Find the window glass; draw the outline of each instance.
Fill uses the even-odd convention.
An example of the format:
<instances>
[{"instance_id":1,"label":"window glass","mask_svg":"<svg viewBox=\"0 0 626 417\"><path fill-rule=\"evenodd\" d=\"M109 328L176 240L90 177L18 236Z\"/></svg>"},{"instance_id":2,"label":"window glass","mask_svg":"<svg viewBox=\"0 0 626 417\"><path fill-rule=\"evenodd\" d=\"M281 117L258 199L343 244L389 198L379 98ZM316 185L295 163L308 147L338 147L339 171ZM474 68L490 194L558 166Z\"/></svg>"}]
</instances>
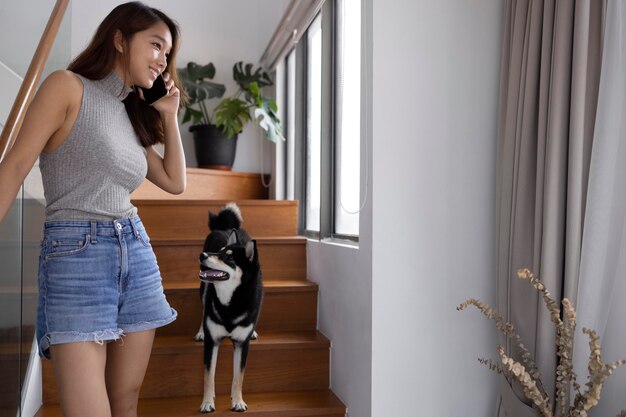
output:
<instances>
[{"instance_id":1,"label":"window glass","mask_svg":"<svg viewBox=\"0 0 626 417\"><path fill-rule=\"evenodd\" d=\"M343 0L339 3L338 18L338 76L337 99L338 105L336 141L335 182L334 233L344 235L359 235L360 181L360 165L361 85L361 0Z\"/></svg>"},{"instance_id":2,"label":"window glass","mask_svg":"<svg viewBox=\"0 0 626 417\"><path fill-rule=\"evenodd\" d=\"M294 48L287 58L287 133L286 137L287 143L286 150L287 154L286 187L286 198L289 200L295 200L295 161L296 113L296 52Z\"/></svg>"},{"instance_id":3,"label":"window glass","mask_svg":"<svg viewBox=\"0 0 626 417\"><path fill-rule=\"evenodd\" d=\"M322 42L321 19L319 14L307 31L307 112L306 121L307 125L306 144L306 230L319 232L320 228L321 158L321 98Z\"/></svg>"}]
</instances>

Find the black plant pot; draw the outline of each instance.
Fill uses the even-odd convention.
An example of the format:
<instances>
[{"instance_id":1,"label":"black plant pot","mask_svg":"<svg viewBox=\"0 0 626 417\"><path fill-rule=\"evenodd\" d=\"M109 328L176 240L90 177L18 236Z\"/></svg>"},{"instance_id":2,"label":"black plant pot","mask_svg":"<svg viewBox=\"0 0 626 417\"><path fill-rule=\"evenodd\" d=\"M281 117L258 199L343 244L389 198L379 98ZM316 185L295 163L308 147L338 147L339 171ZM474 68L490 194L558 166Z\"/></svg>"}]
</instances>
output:
<instances>
[{"instance_id":1,"label":"black plant pot","mask_svg":"<svg viewBox=\"0 0 626 417\"><path fill-rule=\"evenodd\" d=\"M230 139L218 128L214 125L201 124L190 126L189 131L193 133L197 161L200 168L205 168L225 170L231 171L236 154L237 134Z\"/></svg>"}]
</instances>

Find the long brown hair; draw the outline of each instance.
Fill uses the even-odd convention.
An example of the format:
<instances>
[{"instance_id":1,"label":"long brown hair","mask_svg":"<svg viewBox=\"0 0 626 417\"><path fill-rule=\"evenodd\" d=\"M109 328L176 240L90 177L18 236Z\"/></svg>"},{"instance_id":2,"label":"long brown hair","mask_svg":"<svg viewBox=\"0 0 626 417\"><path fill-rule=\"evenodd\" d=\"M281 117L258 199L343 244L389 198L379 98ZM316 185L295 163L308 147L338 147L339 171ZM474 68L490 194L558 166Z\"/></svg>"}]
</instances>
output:
<instances>
[{"instance_id":1,"label":"long brown hair","mask_svg":"<svg viewBox=\"0 0 626 417\"><path fill-rule=\"evenodd\" d=\"M119 30L125 43L129 43L135 33L146 30L158 22L164 22L168 27L172 37L172 47L167 59L167 64L165 69L181 92L180 103L182 107L186 99L186 95L179 80L176 70L176 57L180 41L180 31L178 25L160 10L152 8L140 2L135 1L119 5L111 11L99 26L89 45L70 63L67 69L92 80L100 80L110 74L114 67L117 54L114 44L115 33ZM163 123L158 111L148 105L138 97L137 93L131 92L124 101L129 118L144 147L164 142L164 132ZM128 54L124 54L125 75L128 68L130 58Z\"/></svg>"}]
</instances>

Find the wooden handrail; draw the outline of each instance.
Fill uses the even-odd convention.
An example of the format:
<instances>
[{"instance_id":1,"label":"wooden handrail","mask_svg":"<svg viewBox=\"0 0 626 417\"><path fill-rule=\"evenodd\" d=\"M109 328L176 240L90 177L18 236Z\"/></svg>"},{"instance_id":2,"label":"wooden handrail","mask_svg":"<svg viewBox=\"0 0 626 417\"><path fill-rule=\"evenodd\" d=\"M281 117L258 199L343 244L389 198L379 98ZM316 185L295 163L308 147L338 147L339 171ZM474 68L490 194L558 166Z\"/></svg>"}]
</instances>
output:
<instances>
[{"instance_id":1,"label":"wooden handrail","mask_svg":"<svg viewBox=\"0 0 626 417\"><path fill-rule=\"evenodd\" d=\"M57 0L29 67L23 81L0 136L0 161L2 161L14 143L20 130L25 114L32 99L40 79L49 55L55 40L69 2L69 0Z\"/></svg>"}]
</instances>

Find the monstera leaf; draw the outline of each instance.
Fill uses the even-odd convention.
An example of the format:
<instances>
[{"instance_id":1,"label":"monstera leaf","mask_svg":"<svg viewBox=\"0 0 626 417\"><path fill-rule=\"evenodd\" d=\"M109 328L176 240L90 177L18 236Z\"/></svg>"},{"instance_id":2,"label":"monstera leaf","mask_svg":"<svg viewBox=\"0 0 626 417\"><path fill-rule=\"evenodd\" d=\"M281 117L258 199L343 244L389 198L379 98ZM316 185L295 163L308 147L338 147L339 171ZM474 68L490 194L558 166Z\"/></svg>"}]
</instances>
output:
<instances>
[{"instance_id":1,"label":"monstera leaf","mask_svg":"<svg viewBox=\"0 0 626 417\"><path fill-rule=\"evenodd\" d=\"M222 129L225 135L230 138L242 131L244 123L250 120L249 105L244 101L234 97L223 99L221 102L216 108L214 114L216 126Z\"/></svg>"},{"instance_id":2,"label":"monstera leaf","mask_svg":"<svg viewBox=\"0 0 626 417\"><path fill-rule=\"evenodd\" d=\"M283 136L279 118L276 114L277 110L277 105L274 100L266 97L259 97L257 103L257 107L254 112L254 117L260 127L264 129L266 134L266 137L273 142L277 142L279 140L286 140Z\"/></svg>"},{"instance_id":3,"label":"monstera leaf","mask_svg":"<svg viewBox=\"0 0 626 417\"><path fill-rule=\"evenodd\" d=\"M214 64L210 63L206 65L199 65L194 62L189 62L187 66L184 70L190 80L202 80L206 78L211 79L215 76L215 72L216 72Z\"/></svg>"},{"instance_id":4,"label":"monstera leaf","mask_svg":"<svg viewBox=\"0 0 626 417\"><path fill-rule=\"evenodd\" d=\"M196 110L190 107L186 107L185 112L183 119L181 123L186 123L190 121L192 121L192 125L199 124L203 123L203 115L202 111Z\"/></svg>"},{"instance_id":5,"label":"monstera leaf","mask_svg":"<svg viewBox=\"0 0 626 417\"><path fill-rule=\"evenodd\" d=\"M252 73L253 64L249 63L244 66L243 62L239 61L233 67L233 78L238 85L244 90L247 91L250 84L255 82L259 88L273 85L273 82L267 73L263 71L261 67L258 68Z\"/></svg>"},{"instance_id":6,"label":"monstera leaf","mask_svg":"<svg viewBox=\"0 0 626 417\"><path fill-rule=\"evenodd\" d=\"M204 65L199 65L193 62L189 62L186 68L178 69L178 73L183 86L189 97L182 123L185 123L191 120L193 124L204 123L211 123L203 103L207 99L223 97L225 91L225 85L210 81L215 75L215 66L211 63ZM192 109L193 104L200 104L200 110Z\"/></svg>"}]
</instances>

